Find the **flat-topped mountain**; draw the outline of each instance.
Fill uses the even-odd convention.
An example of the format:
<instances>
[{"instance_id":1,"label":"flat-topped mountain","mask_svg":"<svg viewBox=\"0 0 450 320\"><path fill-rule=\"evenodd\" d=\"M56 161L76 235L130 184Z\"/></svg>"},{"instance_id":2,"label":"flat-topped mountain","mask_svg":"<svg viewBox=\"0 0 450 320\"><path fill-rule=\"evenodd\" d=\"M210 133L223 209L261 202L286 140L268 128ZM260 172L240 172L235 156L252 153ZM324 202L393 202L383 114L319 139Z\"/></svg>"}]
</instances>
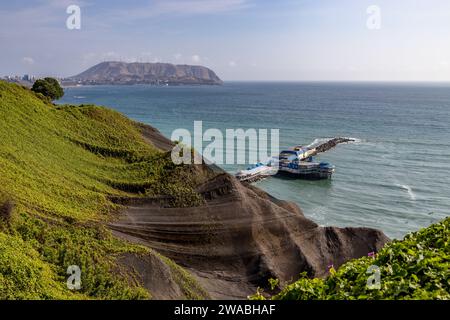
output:
<instances>
[{"instance_id":1,"label":"flat-topped mountain","mask_svg":"<svg viewBox=\"0 0 450 320\"><path fill-rule=\"evenodd\" d=\"M223 83L221 79L210 69L204 66L182 65L177 65L166 63L130 63L110 61L100 63L77 75L70 78L70 79L82 84L162 84L175 85L190 84L213 85L219 85Z\"/></svg>"}]
</instances>

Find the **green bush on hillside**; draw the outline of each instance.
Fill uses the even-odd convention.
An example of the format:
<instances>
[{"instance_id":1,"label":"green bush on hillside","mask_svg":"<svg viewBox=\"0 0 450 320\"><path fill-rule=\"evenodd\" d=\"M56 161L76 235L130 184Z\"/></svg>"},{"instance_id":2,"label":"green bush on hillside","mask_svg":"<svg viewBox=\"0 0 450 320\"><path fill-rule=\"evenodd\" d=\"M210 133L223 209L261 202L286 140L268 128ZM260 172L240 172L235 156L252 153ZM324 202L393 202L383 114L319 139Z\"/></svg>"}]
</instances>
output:
<instances>
[{"instance_id":1,"label":"green bush on hillside","mask_svg":"<svg viewBox=\"0 0 450 320\"><path fill-rule=\"evenodd\" d=\"M122 254L132 253L142 255L152 254L148 249L128 243L112 236L111 231L104 226L117 217L116 213L121 207L110 199L142 196L147 188L181 184L175 178L168 184L166 176L176 177L169 156L153 147L144 140L139 125L115 111L91 105L50 107L29 90L20 86L0 81L0 209L4 218L0 218L0 299L139 299L151 297L151 293L143 288L138 276L134 271L122 268L118 261ZM66 287L68 265L78 265L81 269L82 290L73 292ZM176 280L188 298L205 296L187 276L179 276ZM171 269L183 270L171 261ZM185 191L189 194L194 190L189 186Z\"/></svg>"},{"instance_id":2,"label":"green bush on hillside","mask_svg":"<svg viewBox=\"0 0 450 320\"><path fill-rule=\"evenodd\" d=\"M414 233L410 233L402 240L396 240L389 243L373 258L365 257L348 262L340 267L337 271L331 270L331 274L325 279L308 279L305 274L297 281L287 286L278 294L270 298L276 300L300 300L373 299L450 299L450 217L443 221ZM367 285L368 277L372 275L366 271L373 265L380 267L380 289L370 289ZM252 299L265 299L262 292L258 292Z\"/></svg>"},{"instance_id":3,"label":"green bush on hillside","mask_svg":"<svg viewBox=\"0 0 450 320\"><path fill-rule=\"evenodd\" d=\"M53 78L47 77L45 78L36 80L34 84L33 85L31 90L38 94L42 94L43 96L48 98L51 100L57 100L63 97L64 93L64 91L57 80Z\"/></svg>"}]
</instances>

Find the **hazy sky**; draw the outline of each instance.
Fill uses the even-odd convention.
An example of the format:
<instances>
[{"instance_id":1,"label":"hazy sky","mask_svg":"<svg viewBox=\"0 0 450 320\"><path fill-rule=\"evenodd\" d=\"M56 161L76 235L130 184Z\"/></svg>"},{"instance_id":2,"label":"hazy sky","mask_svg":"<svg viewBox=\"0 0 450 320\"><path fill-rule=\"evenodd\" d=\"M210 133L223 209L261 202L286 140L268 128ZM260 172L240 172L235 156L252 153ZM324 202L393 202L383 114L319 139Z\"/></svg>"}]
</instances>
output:
<instances>
[{"instance_id":1,"label":"hazy sky","mask_svg":"<svg viewBox=\"0 0 450 320\"><path fill-rule=\"evenodd\" d=\"M72 76L101 61L112 60L198 64L210 67L224 80L371 80L450 81L450 0L266 0L101 0L58 0L10 1L0 0L0 75L29 73L35 75ZM75 3L81 7L81 30L70 30L65 26L68 15L65 8ZM381 11L380 29L370 29L367 25L368 15L367 8L375 4Z\"/></svg>"}]
</instances>

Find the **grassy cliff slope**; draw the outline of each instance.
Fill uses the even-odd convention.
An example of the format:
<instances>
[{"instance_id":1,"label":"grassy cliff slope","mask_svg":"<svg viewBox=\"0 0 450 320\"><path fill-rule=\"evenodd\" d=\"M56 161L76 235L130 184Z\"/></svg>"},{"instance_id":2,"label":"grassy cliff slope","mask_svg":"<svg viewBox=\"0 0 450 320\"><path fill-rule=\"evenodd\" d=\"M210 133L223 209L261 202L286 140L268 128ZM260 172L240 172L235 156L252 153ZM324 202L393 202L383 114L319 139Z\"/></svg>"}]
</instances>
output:
<instances>
[{"instance_id":1,"label":"grassy cliff slope","mask_svg":"<svg viewBox=\"0 0 450 320\"><path fill-rule=\"evenodd\" d=\"M183 182L176 178L182 168L173 166L169 156L146 142L142 135L142 125L135 123L116 112L96 106L66 106L56 107L41 100L32 92L20 86L0 81L0 299L52 299L56 298L67 299L89 298L108 299L149 298L152 294L144 289L133 270L121 266L117 261L124 253L143 256L153 254L149 249L127 243L113 237L105 225L114 218L114 212L121 207L110 199L145 194L163 194L178 190L194 202L200 199L192 189L190 177L184 176ZM165 259L169 268L174 269L183 292L187 298L201 298L204 294L179 267ZM82 290L70 291L66 287L67 267L71 265L79 265L82 271ZM182 285L186 283L193 284L188 288Z\"/></svg>"}]
</instances>

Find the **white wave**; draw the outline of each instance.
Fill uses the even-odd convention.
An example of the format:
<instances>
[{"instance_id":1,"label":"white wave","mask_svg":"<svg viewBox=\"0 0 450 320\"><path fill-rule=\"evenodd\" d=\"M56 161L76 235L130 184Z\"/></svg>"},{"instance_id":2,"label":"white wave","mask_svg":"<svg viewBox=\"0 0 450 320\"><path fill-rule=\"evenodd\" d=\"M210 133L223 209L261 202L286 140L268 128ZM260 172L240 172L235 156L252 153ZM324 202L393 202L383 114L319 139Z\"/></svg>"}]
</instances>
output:
<instances>
[{"instance_id":1,"label":"white wave","mask_svg":"<svg viewBox=\"0 0 450 320\"><path fill-rule=\"evenodd\" d=\"M413 189L409 186L407 185L403 185L399 184L397 186L407 191L408 195L410 196L411 200L415 201L416 200L416 196L412 190Z\"/></svg>"},{"instance_id":2,"label":"white wave","mask_svg":"<svg viewBox=\"0 0 450 320\"><path fill-rule=\"evenodd\" d=\"M84 96L74 96L75 99L83 99L87 97Z\"/></svg>"},{"instance_id":3,"label":"white wave","mask_svg":"<svg viewBox=\"0 0 450 320\"><path fill-rule=\"evenodd\" d=\"M332 138L316 138L313 142L306 146L308 148L312 148L316 147L321 144L329 141L333 139L334 139L334 137ZM348 143L360 144L364 142L362 139L355 138L351 137L342 137L348 139L349 139L354 141L349 141Z\"/></svg>"}]
</instances>

